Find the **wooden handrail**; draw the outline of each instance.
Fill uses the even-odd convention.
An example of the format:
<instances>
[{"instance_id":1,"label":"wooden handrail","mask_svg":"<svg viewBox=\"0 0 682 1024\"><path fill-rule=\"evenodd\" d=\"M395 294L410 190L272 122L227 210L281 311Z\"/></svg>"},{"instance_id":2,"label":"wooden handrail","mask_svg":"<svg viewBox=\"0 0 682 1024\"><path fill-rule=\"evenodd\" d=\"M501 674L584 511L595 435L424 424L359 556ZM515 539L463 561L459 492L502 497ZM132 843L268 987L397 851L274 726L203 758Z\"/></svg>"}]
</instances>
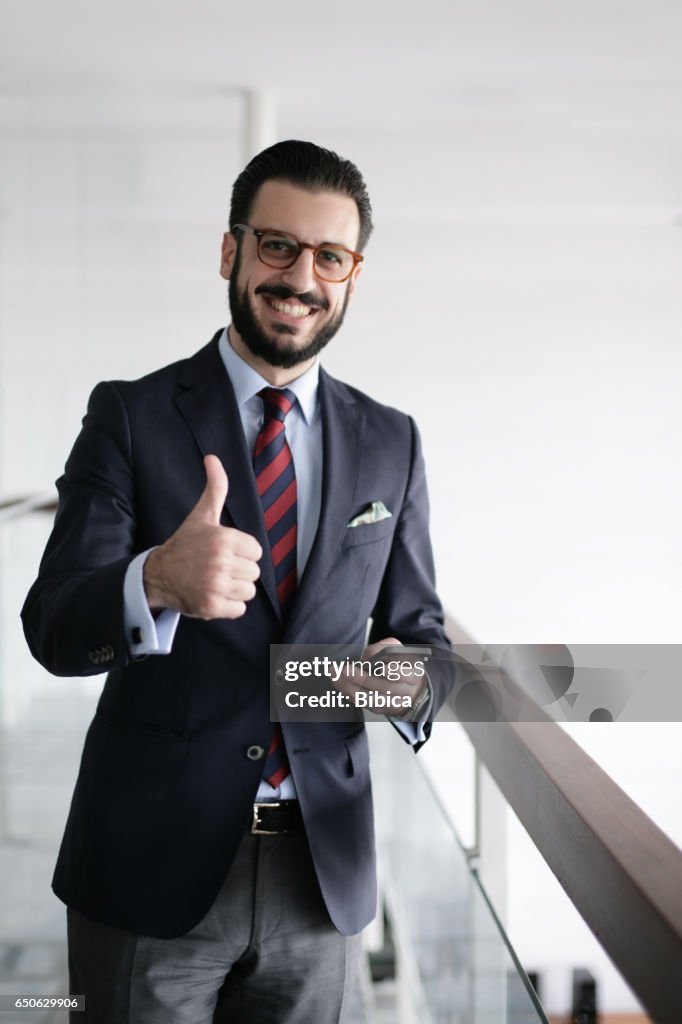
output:
<instances>
[{"instance_id":1,"label":"wooden handrail","mask_svg":"<svg viewBox=\"0 0 682 1024\"><path fill-rule=\"evenodd\" d=\"M565 891L656 1024L679 1024L682 1019L682 852L558 724L548 721L461 723L479 756ZM448 621L448 630L462 642L469 639L454 622Z\"/></svg>"},{"instance_id":2,"label":"wooden handrail","mask_svg":"<svg viewBox=\"0 0 682 1024\"><path fill-rule=\"evenodd\" d=\"M0 523L5 522L38 512L56 512L58 501L53 491L41 494L35 494L23 497L0 500Z\"/></svg>"}]
</instances>

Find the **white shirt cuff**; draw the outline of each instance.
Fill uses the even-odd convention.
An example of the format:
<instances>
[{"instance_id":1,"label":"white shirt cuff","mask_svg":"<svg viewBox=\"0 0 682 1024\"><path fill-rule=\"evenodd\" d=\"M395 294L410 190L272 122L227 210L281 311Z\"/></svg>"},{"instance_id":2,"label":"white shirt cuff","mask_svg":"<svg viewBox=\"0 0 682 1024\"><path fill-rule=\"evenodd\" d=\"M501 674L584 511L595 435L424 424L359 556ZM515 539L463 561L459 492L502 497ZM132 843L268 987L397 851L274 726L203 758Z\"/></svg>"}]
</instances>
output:
<instances>
[{"instance_id":1,"label":"white shirt cuff","mask_svg":"<svg viewBox=\"0 0 682 1024\"><path fill-rule=\"evenodd\" d=\"M137 556L130 562L124 580L124 622L126 639L130 653L134 657L140 657L151 654L168 654L171 650L175 633L181 613L165 608L154 619L149 607L144 589L143 572L145 562L153 547Z\"/></svg>"},{"instance_id":2,"label":"white shirt cuff","mask_svg":"<svg viewBox=\"0 0 682 1024\"><path fill-rule=\"evenodd\" d=\"M428 721L431 711L433 703L433 689L426 673L425 682L429 690L429 698L422 711L421 715L417 721L407 721L396 718L391 718L392 723L400 734L412 745L425 742L427 739L424 728L425 723Z\"/></svg>"}]
</instances>

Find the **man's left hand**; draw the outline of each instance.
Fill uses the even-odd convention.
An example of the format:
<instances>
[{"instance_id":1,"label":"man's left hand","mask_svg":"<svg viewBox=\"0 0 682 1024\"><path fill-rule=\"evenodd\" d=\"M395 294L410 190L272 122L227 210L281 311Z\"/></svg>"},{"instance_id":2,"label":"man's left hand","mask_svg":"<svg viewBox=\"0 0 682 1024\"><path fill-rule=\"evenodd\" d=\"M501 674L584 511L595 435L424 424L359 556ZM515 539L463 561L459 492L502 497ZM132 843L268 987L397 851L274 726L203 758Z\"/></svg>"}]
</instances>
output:
<instances>
[{"instance_id":1,"label":"man's left hand","mask_svg":"<svg viewBox=\"0 0 682 1024\"><path fill-rule=\"evenodd\" d=\"M347 694L355 701L355 694L376 692L389 699L390 707L380 709L368 704L367 709L390 717L408 720L413 717L414 707L426 687L425 655L410 653L401 654L399 650L392 650L403 646L399 639L388 637L367 646L362 653L361 662L371 662L376 666L380 660L386 667L369 673L363 672L344 673L335 685L342 691Z\"/></svg>"}]
</instances>

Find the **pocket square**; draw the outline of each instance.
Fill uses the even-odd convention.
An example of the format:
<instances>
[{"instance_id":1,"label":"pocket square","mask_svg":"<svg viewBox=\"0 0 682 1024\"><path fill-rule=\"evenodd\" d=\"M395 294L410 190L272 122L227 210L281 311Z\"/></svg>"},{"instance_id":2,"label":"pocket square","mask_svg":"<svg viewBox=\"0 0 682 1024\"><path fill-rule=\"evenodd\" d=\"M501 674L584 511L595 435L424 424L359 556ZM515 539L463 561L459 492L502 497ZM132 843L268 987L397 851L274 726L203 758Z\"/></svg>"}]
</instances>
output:
<instances>
[{"instance_id":1,"label":"pocket square","mask_svg":"<svg viewBox=\"0 0 682 1024\"><path fill-rule=\"evenodd\" d=\"M374 501L361 513L353 518L347 525L348 528L353 528L362 525L375 524L393 516L382 501Z\"/></svg>"}]
</instances>

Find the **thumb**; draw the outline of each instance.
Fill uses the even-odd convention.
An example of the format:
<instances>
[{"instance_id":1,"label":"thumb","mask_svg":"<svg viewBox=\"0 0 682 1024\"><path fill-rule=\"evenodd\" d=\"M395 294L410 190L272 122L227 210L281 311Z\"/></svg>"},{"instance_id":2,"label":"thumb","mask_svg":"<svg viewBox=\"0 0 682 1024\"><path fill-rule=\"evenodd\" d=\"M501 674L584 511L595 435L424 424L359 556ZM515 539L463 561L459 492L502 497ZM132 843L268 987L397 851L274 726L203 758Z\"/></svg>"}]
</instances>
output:
<instances>
[{"instance_id":1,"label":"thumb","mask_svg":"<svg viewBox=\"0 0 682 1024\"><path fill-rule=\"evenodd\" d=\"M369 645L365 648L362 655L363 659L378 656L386 647L402 646L402 642L394 637L387 637Z\"/></svg>"},{"instance_id":2,"label":"thumb","mask_svg":"<svg viewBox=\"0 0 682 1024\"><path fill-rule=\"evenodd\" d=\"M190 514L194 518L198 518L215 525L219 525L221 515L228 491L228 479L220 459L214 455L206 455L203 460L206 474L206 486L199 500Z\"/></svg>"}]
</instances>

